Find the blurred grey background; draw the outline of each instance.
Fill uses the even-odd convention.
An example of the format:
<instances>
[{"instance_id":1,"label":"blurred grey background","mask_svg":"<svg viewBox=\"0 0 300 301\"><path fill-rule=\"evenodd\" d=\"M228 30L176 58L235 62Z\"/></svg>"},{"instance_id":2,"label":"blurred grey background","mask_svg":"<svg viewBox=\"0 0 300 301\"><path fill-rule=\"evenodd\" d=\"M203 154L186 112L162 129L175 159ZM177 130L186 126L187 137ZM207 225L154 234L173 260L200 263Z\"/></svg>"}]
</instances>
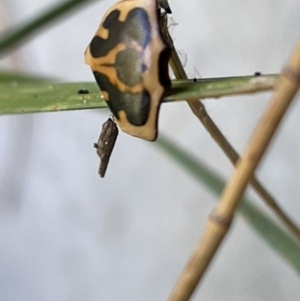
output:
<instances>
[{"instance_id":1,"label":"blurred grey background","mask_svg":"<svg viewBox=\"0 0 300 301\"><path fill-rule=\"evenodd\" d=\"M109 112L97 110L0 117L0 301L67 300L117 300L154 301L166 299L201 234L208 215L215 205L216 200L211 194L151 143L120 133L105 180L97 175L99 161L92 147ZM300 0L257 1L170 0L174 22L178 23L171 31L190 77L214 77L252 74L256 71L267 73L279 72L299 36L300 22ZM237 218L231 231L223 244L193 300L300 300L300 288L298 275L255 234L242 219ZM69 15L34 37L25 45L0 61L0 67L70 81L93 81L92 73L84 63L83 53L105 12L115 1L98 1ZM300 172L299 96L289 110L280 129L259 168L258 175L292 217L299 222ZM231 165L190 111L185 102L162 105L159 126L160 130L225 177L232 173ZM243 150L270 97L269 92L252 96L225 98L205 101L208 112L239 152ZM1 0L0 5L1 30L28 18L54 2L50 0Z\"/></svg>"}]
</instances>

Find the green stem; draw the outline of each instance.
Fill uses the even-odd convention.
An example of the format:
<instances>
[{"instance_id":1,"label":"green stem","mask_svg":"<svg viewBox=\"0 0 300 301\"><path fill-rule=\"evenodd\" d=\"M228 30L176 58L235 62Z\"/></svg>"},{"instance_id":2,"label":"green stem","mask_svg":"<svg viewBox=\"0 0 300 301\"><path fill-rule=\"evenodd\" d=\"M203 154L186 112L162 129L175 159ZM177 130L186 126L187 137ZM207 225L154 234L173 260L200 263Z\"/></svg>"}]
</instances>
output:
<instances>
[{"instance_id":1,"label":"green stem","mask_svg":"<svg viewBox=\"0 0 300 301\"><path fill-rule=\"evenodd\" d=\"M48 83L44 82L40 83L35 82L27 83L22 80L14 80L12 76L9 81L0 82L0 115L42 112L87 109L106 108L106 104L99 92L99 89L95 83ZM277 75L267 75L259 77L250 76L209 79L198 79L195 83L194 80L181 81L172 81L172 87L169 94L163 101L166 102L178 101L184 99L188 99L199 98L203 99L208 98L214 98L224 96L258 92L270 90L274 87ZM90 94L78 94L78 90L88 90Z\"/></svg>"}]
</instances>

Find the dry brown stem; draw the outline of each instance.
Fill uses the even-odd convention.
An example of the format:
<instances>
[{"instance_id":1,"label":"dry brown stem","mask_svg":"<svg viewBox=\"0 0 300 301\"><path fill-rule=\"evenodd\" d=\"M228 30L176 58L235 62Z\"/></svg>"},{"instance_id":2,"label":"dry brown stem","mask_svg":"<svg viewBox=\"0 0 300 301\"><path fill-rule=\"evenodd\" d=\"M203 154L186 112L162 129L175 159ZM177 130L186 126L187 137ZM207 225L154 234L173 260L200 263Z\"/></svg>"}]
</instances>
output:
<instances>
[{"instance_id":1,"label":"dry brown stem","mask_svg":"<svg viewBox=\"0 0 300 301\"><path fill-rule=\"evenodd\" d=\"M300 42L299 42L287 66L283 71L280 77L274 94L267 109L258 125L252 138L241 159L237 163L235 172L227 184L223 192L220 200L206 226L204 234L197 247L194 253L191 257L171 295L168 301L185 301L189 300L207 268L228 230L230 223L237 208L248 183L251 179L255 170L289 105L299 89L300 83Z\"/></svg>"},{"instance_id":2,"label":"dry brown stem","mask_svg":"<svg viewBox=\"0 0 300 301\"><path fill-rule=\"evenodd\" d=\"M229 159L234 166L240 158L239 154L236 151L228 141L213 121L207 113L205 107L197 98L193 100L186 100L191 109L194 114L202 124ZM300 242L300 231L298 227L282 209L275 200L273 196L269 193L257 179L253 176L250 181L253 188L266 204L289 230ZM162 31L165 39L171 49L171 55L170 64L173 71L177 79L187 79L187 75L183 67L180 59L176 50L174 46L173 41L168 31L167 26L167 18L163 18L161 25Z\"/></svg>"}]
</instances>

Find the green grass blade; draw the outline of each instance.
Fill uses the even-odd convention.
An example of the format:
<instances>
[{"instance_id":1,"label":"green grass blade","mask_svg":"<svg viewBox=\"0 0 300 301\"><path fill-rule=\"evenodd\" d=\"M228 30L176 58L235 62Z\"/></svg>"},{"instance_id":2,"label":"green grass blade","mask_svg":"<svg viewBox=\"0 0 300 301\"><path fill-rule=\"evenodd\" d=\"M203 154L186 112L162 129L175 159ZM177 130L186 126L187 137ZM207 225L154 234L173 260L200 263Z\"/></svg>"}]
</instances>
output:
<instances>
[{"instance_id":1,"label":"green grass blade","mask_svg":"<svg viewBox=\"0 0 300 301\"><path fill-rule=\"evenodd\" d=\"M44 112L50 112L68 110L90 109L101 108L106 108L107 106L99 91L98 86L94 83L78 83L58 84L41 82L43 83L31 83L25 84L12 81L5 84L0 83L0 115L29 113ZM78 90L88 90L91 94L78 94Z\"/></svg>"},{"instance_id":2,"label":"green grass blade","mask_svg":"<svg viewBox=\"0 0 300 301\"><path fill-rule=\"evenodd\" d=\"M172 81L172 88L171 92L172 100L193 99L202 98L200 99L211 98L216 98L220 97L247 94L251 94L259 92L269 91L273 89L275 85L278 78L278 74L268 74L270 75L252 76L243 76L231 77L211 78L195 79L185 80L176 80ZM170 97L166 97L167 102Z\"/></svg>"},{"instance_id":3,"label":"green grass blade","mask_svg":"<svg viewBox=\"0 0 300 301\"><path fill-rule=\"evenodd\" d=\"M14 78L12 74L5 77L2 73L2 82L0 73L0 115L41 112L85 109L106 108L106 104L99 92L99 89L95 83L46 83L36 82L34 78L29 77L27 82L25 77L18 77ZM234 95L269 90L274 87L277 77L276 75L267 75L259 78L252 76L234 77L224 78L200 79L195 82L193 80L181 81L172 81L172 87L169 94L164 100L164 102L178 101L184 99L220 97L226 95ZM77 91L86 89L91 93L84 95L79 95Z\"/></svg>"},{"instance_id":4,"label":"green grass blade","mask_svg":"<svg viewBox=\"0 0 300 301\"><path fill-rule=\"evenodd\" d=\"M63 1L57 1L57 4L53 5L47 9L33 17L30 20L22 22L21 24L17 25L12 28L5 31L0 35L0 55L6 54L13 47L18 46L25 41L36 32L65 14L78 7L84 4L95 1L96 0L67 0Z\"/></svg>"},{"instance_id":5,"label":"green grass blade","mask_svg":"<svg viewBox=\"0 0 300 301\"><path fill-rule=\"evenodd\" d=\"M300 244L298 243L279 226L270 218L260 210L248 199L245 196L241 205L239 208L239 212L246 220L253 230L257 232L264 240L270 246L300 275ZM157 146L167 153L170 158L174 159L177 163L183 167L200 182L204 184L212 193L219 197L224 188L225 182L219 176L198 160L176 145L160 134L160 137L157 141Z\"/></svg>"}]
</instances>

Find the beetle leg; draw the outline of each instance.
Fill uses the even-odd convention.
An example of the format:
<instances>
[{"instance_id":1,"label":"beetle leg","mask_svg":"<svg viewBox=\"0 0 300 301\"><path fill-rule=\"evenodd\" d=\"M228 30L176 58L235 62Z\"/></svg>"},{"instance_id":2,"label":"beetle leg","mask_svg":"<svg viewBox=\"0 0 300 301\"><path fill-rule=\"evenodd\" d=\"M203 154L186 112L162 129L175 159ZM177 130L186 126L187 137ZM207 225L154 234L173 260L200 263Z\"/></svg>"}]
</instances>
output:
<instances>
[{"instance_id":1,"label":"beetle leg","mask_svg":"<svg viewBox=\"0 0 300 301\"><path fill-rule=\"evenodd\" d=\"M165 13L171 14L172 12L169 5L168 0L158 0L159 5L167 12Z\"/></svg>"}]
</instances>

